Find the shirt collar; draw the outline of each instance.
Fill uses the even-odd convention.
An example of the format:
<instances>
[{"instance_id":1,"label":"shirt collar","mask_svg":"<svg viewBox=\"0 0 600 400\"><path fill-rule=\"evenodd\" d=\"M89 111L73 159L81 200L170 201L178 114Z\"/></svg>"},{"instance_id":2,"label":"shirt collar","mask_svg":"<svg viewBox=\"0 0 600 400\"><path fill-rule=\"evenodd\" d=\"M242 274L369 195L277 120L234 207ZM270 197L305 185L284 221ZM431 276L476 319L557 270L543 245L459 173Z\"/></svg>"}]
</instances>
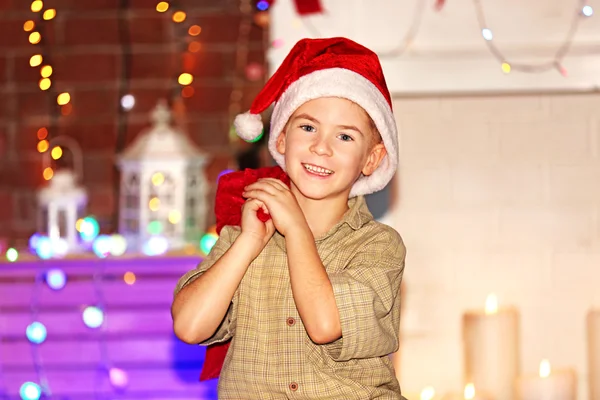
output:
<instances>
[{"instance_id":1,"label":"shirt collar","mask_svg":"<svg viewBox=\"0 0 600 400\"><path fill-rule=\"evenodd\" d=\"M335 225L325 234L315 239L318 242L326 239L330 237L341 228L345 224L354 230L358 230L365 224L373 219L373 217L367 206L364 196L358 196L348 200L348 205L349 209L345 212L340 221Z\"/></svg>"}]
</instances>

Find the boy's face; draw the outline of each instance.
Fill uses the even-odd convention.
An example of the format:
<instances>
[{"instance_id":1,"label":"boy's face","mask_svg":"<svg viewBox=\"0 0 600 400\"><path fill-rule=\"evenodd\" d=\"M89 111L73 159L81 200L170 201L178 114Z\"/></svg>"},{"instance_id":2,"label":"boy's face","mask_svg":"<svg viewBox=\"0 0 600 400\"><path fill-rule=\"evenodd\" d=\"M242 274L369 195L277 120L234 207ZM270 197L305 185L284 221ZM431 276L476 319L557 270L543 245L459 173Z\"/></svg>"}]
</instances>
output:
<instances>
[{"instance_id":1,"label":"boy's face","mask_svg":"<svg viewBox=\"0 0 600 400\"><path fill-rule=\"evenodd\" d=\"M349 100L332 97L325 97L312 100L304 104L294 112L277 141L277 150L285 156L286 171L290 177L293 189L297 190L304 197L317 200L341 197L346 201L353 185L362 174L371 176L387 153L383 143L377 143L378 135L372 126L371 120L363 109Z\"/></svg>"}]
</instances>

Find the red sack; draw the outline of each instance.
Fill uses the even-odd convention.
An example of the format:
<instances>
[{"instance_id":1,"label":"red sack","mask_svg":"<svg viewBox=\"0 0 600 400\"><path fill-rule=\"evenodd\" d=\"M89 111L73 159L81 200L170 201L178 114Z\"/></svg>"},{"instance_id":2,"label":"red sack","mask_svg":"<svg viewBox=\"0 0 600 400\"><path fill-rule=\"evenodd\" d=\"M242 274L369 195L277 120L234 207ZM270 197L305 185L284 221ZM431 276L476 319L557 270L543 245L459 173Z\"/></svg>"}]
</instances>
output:
<instances>
[{"instance_id":1,"label":"red sack","mask_svg":"<svg viewBox=\"0 0 600 400\"><path fill-rule=\"evenodd\" d=\"M279 179L287 185L290 185L289 176L278 166L273 167L266 167L255 169L246 169L242 171L231 172L220 177L217 186L215 203L216 231L219 235L223 227L227 225L234 226L239 226L241 222L241 209L246 200L242 196L245 187L261 178L267 178L267 177ZM230 341L220 343L207 346L204 363L200 376L201 381L218 378L226 355L229 347ZM259 219L264 222L270 219L270 215L266 214L261 208L257 214Z\"/></svg>"}]
</instances>

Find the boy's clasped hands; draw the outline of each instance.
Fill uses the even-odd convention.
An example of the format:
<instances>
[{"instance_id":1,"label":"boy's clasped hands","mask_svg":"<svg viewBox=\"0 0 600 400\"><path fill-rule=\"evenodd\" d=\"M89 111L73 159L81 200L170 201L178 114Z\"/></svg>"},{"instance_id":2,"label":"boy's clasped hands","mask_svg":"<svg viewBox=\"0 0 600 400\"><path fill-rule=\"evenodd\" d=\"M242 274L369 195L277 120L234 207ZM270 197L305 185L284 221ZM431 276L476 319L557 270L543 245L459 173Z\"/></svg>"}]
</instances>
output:
<instances>
[{"instance_id":1,"label":"boy's clasped hands","mask_svg":"<svg viewBox=\"0 0 600 400\"><path fill-rule=\"evenodd\" d=\"M247 199L242 209L242 219L241 224L242 232L256 237L261 239L264 247L277 229L284 237L294 229L305 227L308 230L308 226L304 215L294 195L288 186L279 179L271 178L262 178L244 188L243 197ZM258 218L256 213L260 209L272 217L264 223Z\"/></svg>"}]
</instances>

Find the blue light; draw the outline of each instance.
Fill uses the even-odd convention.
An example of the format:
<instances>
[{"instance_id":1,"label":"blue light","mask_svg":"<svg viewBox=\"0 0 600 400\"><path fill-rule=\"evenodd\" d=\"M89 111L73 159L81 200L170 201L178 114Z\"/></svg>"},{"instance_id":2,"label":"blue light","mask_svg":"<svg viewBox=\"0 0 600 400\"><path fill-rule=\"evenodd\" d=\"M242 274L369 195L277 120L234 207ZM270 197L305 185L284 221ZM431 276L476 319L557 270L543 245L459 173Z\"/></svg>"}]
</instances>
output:
<instances>
[{"instance_id":1,"label":"blue light","mask_svg":"<svg viewBox=\"0 0 600 400\"><path fill-rule=\"evenodd\" d=\"M62 270L58 269L50 269L46 274L46 282L51 289L56 290L60 290L65 286L66 282L66 275Z\"/></svg>"},{"instance_id":2,"label":"blue light","mask_svg":"<svg viewBox=\"0 0 600 400\"><path fill-rule=\"evenodd\" d=\"M110 253L112 246L111 237L107 235L99 235L94 241L92 246L94 252L98 257L102 258L106 258Z\"/></svg>"},{"instance_id":3,"label":"blue light","mask_svg":"<svg viewBox=\"0 0 600 400\"><path fill-rule=\"evenodd\" d=\"M267 1L261 0L263 1L259 1L256 6L258 10L262 11L266 11L269 7L269 5L268 1Z\"/></svg>"},{"instance_id":4,"label":"blue light","mask_svg":"<svg viewBox=\"0 0 600 400\"><path fill-rule=\"evenodd\" d=\"M53 247L51 239L45 236L40 236L36 242L36 246L35 250L38 256L42 259L50 259L53 254Z\"/></svg>"},{"instance_id":5,"label":"blue light","mask_svg":"<svg viewBox=\"0 0 600 400\"><path fill-rule=\"evenodd\" d=\"M45 326L41 323L36 321L27 326L26 333L27 337L29 341L36 344L40 344L44 342L47 336L47 331Z\"/></svg>"},{"instance_id":6,"label":"blue light","mask_svg":"<svg viewBox=\"0 0 600 400\"><path fill-rule=\"evenodd\" d=\"M85 241L93 241L98 235L100 231L99 224L93 217L89 216L84 218L80 225L80 234L81 238Z\"/></svg>"},{"instance_id":7,"label":"blue light","mask_svg":"<svg viewBox=\"0 0 600 400\"><path fill-rule=\"evenodd\" d=\"M96 328L100 327L103 323L104 319L104 313L98 308L93 306L89 306L84 310L83 315L83 320L86 326L90 328Z\"/></svg>"},{"instance_id":8,"label":"blue light","mask_svg":"<svg viewBox=\"0 0 600 400\"><path fill-rule=\"evenodd\" d=\"M36 400L40 399L41 395L41 389L39 385L35 383L31 382L26 382L21 385L20 391L20 395L22 400Z\"/></svg>"}]
</instances>

